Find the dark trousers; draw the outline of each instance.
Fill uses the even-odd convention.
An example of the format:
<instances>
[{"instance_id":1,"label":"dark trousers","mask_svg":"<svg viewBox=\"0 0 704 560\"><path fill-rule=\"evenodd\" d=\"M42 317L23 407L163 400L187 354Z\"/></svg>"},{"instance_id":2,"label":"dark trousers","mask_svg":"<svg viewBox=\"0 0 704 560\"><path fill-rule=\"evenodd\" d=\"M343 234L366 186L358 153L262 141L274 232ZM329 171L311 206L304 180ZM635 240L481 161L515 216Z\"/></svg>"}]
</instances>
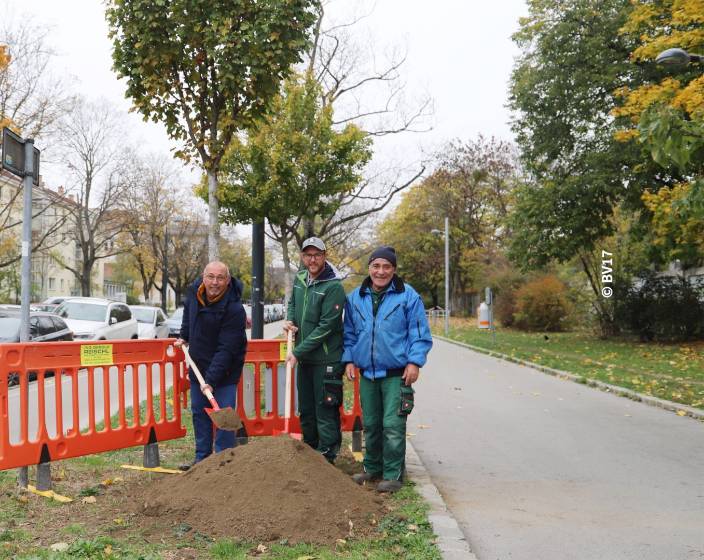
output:
<instances>
[{"instance_id":1,"label":"dark trousers","mask_svg":"<svg viewBox=\"0 0 704 560\"><path fill-rule=\"evenodd\" d=\"M339 451L341 443L340 418L339 406L330 406L324 402L325 396L325 376L334 376L340 381L342 373L340 364L329 365L307 364L298 363L296 380L298 393L298 402L301 428L304 442L324 455L330 462L334 461ZM332 371L328 372L329 367Z\"/></svg>"},{"instance_id":2,"label":"dark trousers","mask_svg":"<svg viewBox=\"0 0 704 560\"><path fill-rule=\"evenodd\" d=\"M210 401L202 393L198 384L192 382L190 389L191 404L195 441L195 461L199 462L211 455L214 449L216 453L226 449L235 447L236 443L235 432L226 430L214 429L214 425L204 408L211 407ZM220 408L230 407L234 409L236 404L237 385L227 385L213 389L213 394Z\"/></svg>"}]
</instances>

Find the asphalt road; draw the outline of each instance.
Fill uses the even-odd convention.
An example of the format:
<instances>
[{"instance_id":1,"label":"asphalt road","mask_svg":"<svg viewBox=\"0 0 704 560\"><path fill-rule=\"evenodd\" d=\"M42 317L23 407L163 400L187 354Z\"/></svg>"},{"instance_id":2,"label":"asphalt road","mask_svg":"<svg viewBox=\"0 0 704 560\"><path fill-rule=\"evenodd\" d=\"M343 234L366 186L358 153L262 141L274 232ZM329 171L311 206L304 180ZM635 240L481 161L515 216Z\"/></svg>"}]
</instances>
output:
<instances>
[{"instance_id":1,"label":"asphalt road","mask_svg":"<svg viewBox=\"0 0 704 560\"><path fill-rule=\"evenodd\" d=\"M20 387L11 387L8 392L8 407L10 423L10 443L15 444L20 443ZM89 424L89 402L87 370L78 370L78 421L79 429L86 429ZM55 437L58 427L55 417L56 405L55 379L52 377L45 380L45 409L47 430L50 437ZM28 388L28 436L30 440L35 440L37 436L38 396L37 382L30 382ZM63 431L65 432L73 427L74 422L69 413L72 409L72 379L64 376L62 382ZM103 381L102 369L97 368L97 373L94 377L94 398L96 423L100 423L104 418ZM110 388L109 411L112 416L119 410L118 379L117 368L109 368L108 382ZM138 371L138 382L140 401L146 399L147 389L146 367L141 365ZM265 339L280 336L283 321L266 324L264 330ZM125 406L129 407L133 405L132 389L133 377L130 373L124 376L125 386ZM151 381L154 395L158 395L160 390L157 368L154 368ZM172 368L167 363L166 372L166 388L172 387L173 379ZM246 397L245 403L251 400Z\"/></svg>"},{"instance_id":2,"label":"asphalt road","mask_svg":"<svg viewBox=\"0 0 704 560\"><path fill-rule=\"evenodd\" d=\"M409 419L408 428L414 446L479 560L623 560L703 559L704 551L704 423L638 403L437 340L416 387L416 409Z\"/></svg>"}]
</instances>

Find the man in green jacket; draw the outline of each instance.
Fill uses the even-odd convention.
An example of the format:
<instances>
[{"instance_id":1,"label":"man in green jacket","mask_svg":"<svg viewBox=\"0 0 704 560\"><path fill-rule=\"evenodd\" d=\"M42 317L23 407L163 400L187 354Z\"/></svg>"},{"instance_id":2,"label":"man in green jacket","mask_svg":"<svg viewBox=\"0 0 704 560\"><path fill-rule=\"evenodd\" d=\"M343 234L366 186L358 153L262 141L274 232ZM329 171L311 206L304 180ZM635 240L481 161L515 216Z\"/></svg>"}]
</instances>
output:
<instances>
[{"instance_id":1,"label":"man in green jacket","mask_svg":"<svg viewBox=\"0 0 704 560\"><path fill-rule=\"evenodd\" d=\"M300 419L304 442L319 451L330 463L334 462L341 446L340 415L339 407L342 403L342 377L344 366L340 362L343 349L343 329L342 316L346 297L338 272L326 259L326 245L320 238L312 237L302 243L301 256L304 267L296 275L287 311L287 320L282 328L295 332L295 344L293 352L288 359L293 367L298 366L296 378Z\"/></svg>"}]
</instances>

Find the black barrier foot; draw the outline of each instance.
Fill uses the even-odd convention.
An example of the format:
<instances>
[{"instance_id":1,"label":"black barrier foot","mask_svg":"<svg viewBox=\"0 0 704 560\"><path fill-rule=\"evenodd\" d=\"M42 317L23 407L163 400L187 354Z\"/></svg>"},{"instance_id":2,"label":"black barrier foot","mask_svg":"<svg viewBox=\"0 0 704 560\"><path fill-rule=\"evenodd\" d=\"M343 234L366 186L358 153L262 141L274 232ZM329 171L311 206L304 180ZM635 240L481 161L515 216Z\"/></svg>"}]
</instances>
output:
<instances>
[{"instance_id":1,"label":"black barrier foot","mask_svg":"<svg viewBox=\"0 0 704 560\"><path fill-rule=\"evenodd\" d=\"M148 468L155 468L160 466L160 459L159 452L158 443L157 442L144 445L143 458L143 467Z\"/></svg>"},{"instance_id":2,"label":"black barrier foot","mask_svg":"<svg viewBox=\"0 0 704 560\"><path fill-rule=\"evenodd\" d=\"M143 468L155 468L160 466L160 461L158 443L154 427L151 426L148 443L144 445L143 456Z\"/></svg>"},{"instance_id":3,"label":"black barrier foot","mask_svg":"<svg viewBox=\"0 0 704 560\"><path fill-rule=\"evenodd\" d=\"M237 445L244 445L248 443L248 434L246 429L244 425L236 432L236 437Z\"/></svg>"},{"instance_id":4,"label":"black barrier foot","mask_svg":"<svg viewBox=\"0 0 704 560\"><path fill-rule=\"evenodd\" d=\"M28 468L27 466L18 468L17 475L18 485L20 488L27 489L29 483Z\"/></svg>"},{"instance_id":5,"label":"black barrier foot","mask_svg":"<svg viewBox=\"0 0 704 560\"><path fill-rule=\"evenodd\" d=\"M362 423L359 417L357 416L354 421L352 435L352 452L362 452Z\"/></svg>"},{"instance_id":6,"label":"black barrier foot","mask_svg":"<svg viewBox=\"0 0 704 560\"><path fill-rule=\"evenodd\" d=\"M51 470L50 463L41 463L37 465L37 469L36 473L37 481L36 489L39 491L49 491L52 489Z\"/></svg>"}]
</instances>

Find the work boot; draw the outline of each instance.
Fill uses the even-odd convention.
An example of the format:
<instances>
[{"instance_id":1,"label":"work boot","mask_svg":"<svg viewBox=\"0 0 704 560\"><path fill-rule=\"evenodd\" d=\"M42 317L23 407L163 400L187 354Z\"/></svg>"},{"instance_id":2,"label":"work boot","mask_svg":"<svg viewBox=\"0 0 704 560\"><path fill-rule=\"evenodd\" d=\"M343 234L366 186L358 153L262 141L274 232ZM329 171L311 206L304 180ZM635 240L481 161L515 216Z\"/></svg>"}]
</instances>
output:
<instances>
[{"instance_id":1,"label":"work boot","mask_svg":"<svg viewBox=\"0 0 704 560\"><path fill-rule=\"evenodd\" d=\"M363 485L367 482L372 482L380 480L381 476L376 474L365 472L352 475L353 481L359 485Z\"/></svg>"},{"instance_id":2,"label":"work boot","mask_svg":"<svg viewBox=\"0 0 704 560\"><path fill-rule=\"evenodd\" d=\"M194 458L193 460L187 463L182 464L178 466L178 469L182 471L187 471L195 465L197 461Z\"/></svg>"},{"instance_id":3,"label":"work boot","mask_svg":"<svg viewBox=\"0 0 704 560\"><path fill-rule=\"evenodd\" d=\"M398 491L402 487L402 483L398 480L383 480L378 484L376 489L380 492L387 492L392 493Z\"/></svg>"}]
</instances>

